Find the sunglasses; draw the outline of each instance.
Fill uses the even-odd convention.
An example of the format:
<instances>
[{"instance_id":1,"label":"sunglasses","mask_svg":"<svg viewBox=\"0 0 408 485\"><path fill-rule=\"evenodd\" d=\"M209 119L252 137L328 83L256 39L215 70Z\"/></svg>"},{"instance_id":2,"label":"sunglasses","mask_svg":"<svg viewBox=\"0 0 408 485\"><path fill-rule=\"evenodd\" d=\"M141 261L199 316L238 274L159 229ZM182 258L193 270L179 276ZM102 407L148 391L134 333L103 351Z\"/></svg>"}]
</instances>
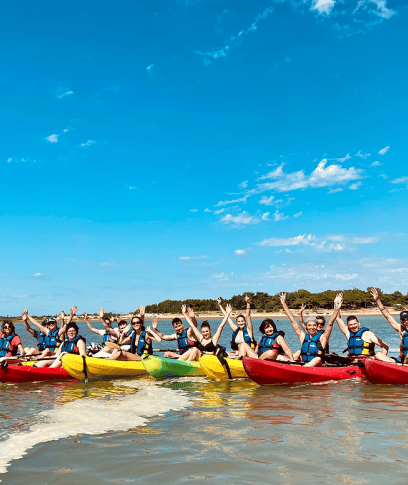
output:
<instances>
[{"instance_id":1,"label":"sunglasses","mask_svg":"<svg viewBox=\"0 0 408 485\"><path fill-rule=\"evenodd\" d=\"M9 325L4 325L3 328L6 329L10 329L13 328Z\"/></svg>"}]
</instances>

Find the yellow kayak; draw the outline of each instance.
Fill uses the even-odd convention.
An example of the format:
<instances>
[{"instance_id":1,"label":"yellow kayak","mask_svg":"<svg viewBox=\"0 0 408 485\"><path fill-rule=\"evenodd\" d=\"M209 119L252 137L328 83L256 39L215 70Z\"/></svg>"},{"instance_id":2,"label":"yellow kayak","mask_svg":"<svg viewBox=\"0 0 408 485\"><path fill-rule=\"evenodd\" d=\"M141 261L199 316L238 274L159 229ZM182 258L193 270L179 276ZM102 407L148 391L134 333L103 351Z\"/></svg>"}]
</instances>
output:
<instances>
[{"instance_id":1,"label":"yellow kayak","mask_svg":"<svg viewBox=\"0 0 408 485\"><path fill-rule=\"evenodd\" d=\"M245 378L249 378L243 366L242 360L238 360L229 358L225 358L226 365L223 365L217 357L213 355L203 355L199 360L201 366L208 378L214 379ZM229 368L231 378L228 373Z\"/></svg>"},{"instance_id":2,"label":"yellow kayak","mask_svg":"<svg viewBox=\"0 0 408 485\"><path fill-rule=\"evenodd\" d=\"M141 361L121 361L90 357L86 357L86 370L88 379L99 379L121 377L133 377L141 375L146 375L147 373ZM64 369L72 376L79 380L84 380L85 378L83 360L81 356L73 354L65 354L62 358L62 364Z\"/></svg>"}]
</instances>

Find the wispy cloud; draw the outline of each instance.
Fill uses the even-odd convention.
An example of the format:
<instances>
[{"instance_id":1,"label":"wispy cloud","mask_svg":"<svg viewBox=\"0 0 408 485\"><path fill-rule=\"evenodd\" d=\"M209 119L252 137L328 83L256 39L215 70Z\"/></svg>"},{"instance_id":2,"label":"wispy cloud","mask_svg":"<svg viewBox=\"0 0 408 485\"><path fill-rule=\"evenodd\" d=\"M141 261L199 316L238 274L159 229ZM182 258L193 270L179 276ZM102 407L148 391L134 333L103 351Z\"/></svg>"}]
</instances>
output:
<instances>
[{"instance_id":1,"label":"wispy cloud","mask_svg":"<svg viewBox=\"0 0 408 485\"><path fill-rule=\"evenodd\" d=\"M369 166L373 167L382 165L381 164L381 162L377 161L375 161Z\"/></svg>"},{"instance_id":2,"label":"wispy cloud","mask_svg":"<svg viewBox=\"0 0 408 485\"><path fill-rule=\"evenodd\" d=\"M303 216L303 212L301 211L300 211L292 216L295 218L297 218L301 216L302 214Z\"/></svg>"},{"instance_id":3,"label":"wispy cloud","mask_svg":"<svg viewBox=\"0 0 408 485\"><path fill-rule=\"evenodd\" d=\"M51 143L57 143L58 141L58 139L59 135L57 134L53 134L45 138L45 140Z\"/></svg>"},{"instance_id":4,"label":"wispy cloud","mask_svg":"<svg viewBox=\"0 0 408 485\"><path fill-rule=\"evenodd\" d=\"M194 212L192 213L198 212L198 209L190 209L190 212Z\"/></svg>"},{"instance_id":5,"label":"wispy cloud","mask_svg":"<svg viewBox=\"0 0 408 485\"><path fill-rule=\"evenodd\" d=\"M234 227L242 227L248 225L257 224L263 221L268 220L269 212L264 213L259 215L251 215L245 211L237 215L227 214L219 221L225 224L231 225Z\"/></svg>"},{"instance_id":6,"label":"wispy cloud","mask_svg":"<svg viewBox=\"0 0 408 485\"><path fill-rule=\"evenodd\" d=\"M228 56L232 48L241 45L245 37L249 34L255 32L258 28L259 21L267 18L273 11L273 7L268 7L258 14L250 26L234 35L230 36L230 37L225 43L223 47L210 52L203 53L199 51L195 51L196 54L203 56L204 63L208 65L217 60Z\"/></svg>"},{"instance_id":7,"label":"wispy cloud","mask_svg":"<svg viewBox=\"0 0 408 485\"><path fill-rule=\"evenodd\" d=\"M88 141L79 145L82 147L86 147L92 145L96 143L96 141L92 140L86 140Z\"/></svg>"},{"instance_id":8,"label":"wispy cloud","mask_svg":"<svg viewBox=\"0 0 408 485\"><path fill-rule=\"evenodd\" d=\"M247 188L248 184L248 180L242 182L237 186L241 189L243 189Z\"/></svg>"},{"instance_id":9,"label":"wispy cloud","mask_svg":"<svg viewBox=\"0 0 408 485\"><path fill-rule=\"evenodd\" d=\"M74 94L75 93L71 90L67 91L65 91L65 92L59 95L56 96L60 99Z\"/></svg>"},{"instance_id":10,"label":"wispy cloud","mask_svg":"<svg viewBox=\"0 0 408 485\"><path fill-rule=\"evenodd\" d=\"M390 147L391 146L386 146L388 147L385 147L379 150L378 154L383 155L385 155L388 151Z\"/></svg>"},{"instance_id":11,"label":"wispy cloud","mask_svg":"<svg viewBox=\"0 0 408 485\"><path fill-rule=\"evenodd\" d=\"M150 64L150 65L146 67L146 70L147 74L151 75L153 74L153 70L154 64Z\"/></svg>"},{"instance_id":12,"label":"wispy cloud","mask_svg":"<svg viewBox=\"0 0 408 485\"><path fill-rule=\"evenodd\" d=\"M333 0L316 0L312 5L311 10L317 10L319 14L323 15L321 14L329 15L334 6L336 2Z\"/></svg>"},{"instance_id":13,"label":"wispy cloud","mask_svg":"<svg viewBox=\"0 0 408 485\"><path fill-rule=\"evenodd\" d=\"M362 184L361 180L360 182L359 180L358 182L351 184L349 187L350 190L357 190Z\"/></svg>"},{"instance_id":14,"label":"wispy cloud","mask_svg":"<svg viewBox=\"0 0 408 485\"><path fill-rule=\"evenodd\" d=\"M277 209L274 214L274 218L275 222L281 221L282 220L290 218L288 217L290 216L286 216L282 213L280 213Z\"/></svg>"},{"instance_id":15,"label":"wispy cloud","mask_svg":"<svg viewBox=\"0 0 408 485\"><path fill-rule=\"evenodd\" d=\"M365 159L367 158L372 155L369 153L364 153L359 150L355 155L355 156Z\"/></svg>"},{"instance_id":16,"label":"wispy cloud","mask_svg":"<svg viewBox=\"0 0 408 485\"><path fill-rule=\"evenodd\" d=\"M205 255L200 255L202 256L182 256L178 258L179 260L184 261L193 261L206 259L209 256Z\"/></svg>"},{"instance_id":17,"label":"wispy cloud","mask_svg":"<svg viewBox=\"0 0 408 485\"><path fill-rule=\"evenodd\" d=\"M249 196L247 194L246 196L234 200L224 201L220 201L214 206L217 207L224 206L226 205L244 202L244 204Z\"/></svg>"},{"instance_id":18,"label":"wispy cloud","mask_svg":"<svg viewBox=\"0 0 408 485\"><path fill-rule=\"evenodd\" d=\"M397 178L391 181L391 183L396 184L408 184L408 176L404 176L404 177Z\"/></svg>"},{"instance_id":19,"label":"wispy cloud","mask_svg":"<svg viewBox=\"0 0 408 485\"><path fill-rule=\"evenodd\" d=\"M247 254L245 250L239 249L235 250L234 249L234 254L237 256L242 257L240 256L245 256Z\"/></svg>"}]
</instances>

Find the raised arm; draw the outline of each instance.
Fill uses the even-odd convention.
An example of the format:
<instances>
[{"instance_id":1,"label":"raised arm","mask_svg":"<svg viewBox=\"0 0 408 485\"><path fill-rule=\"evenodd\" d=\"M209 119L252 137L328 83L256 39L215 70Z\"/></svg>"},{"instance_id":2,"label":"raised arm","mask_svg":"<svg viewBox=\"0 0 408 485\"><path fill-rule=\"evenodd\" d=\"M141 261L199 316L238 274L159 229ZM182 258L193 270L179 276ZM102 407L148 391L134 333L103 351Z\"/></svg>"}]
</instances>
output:
<instances>
[{"instance_id":1,"label":"raised arm","mask_svg":"<svg viewBox=\"0 0 408 485\"><path fill-rule=\"evenodd\" d=\"M342 293L338 293L335 298L334 303L334 310L332 315L329 321L323 334L320 338L320 341L323 347L325 348L330 337L333 328L334 322L335 322L340 310L343 300L343 295Z\"/></svg>"},{"instance_id":2,"label":"raised arm","mask_svg":"<svg viewBox=\"0 0 408 485\"><path fill-rule=\"evenodd\" d=\"M282 306L291 323L292 326L298 338L301 340L304 338L305 334L300 328L293 315L286 303L286 293L280 293L279 295Z\"/></svg>"},{"instance_id":3,"label":"raised arm","mask_svg":"<svg viewBox=\"0 0 408 485\"><path fill-rule=\"evenodd\" d=\"M336 317L336 321L341 331L346 337L348 340L350 337L350 333L347 326L342 319L340 311L339 311Z\"/></svg>"},{"instance_id":4,"label":"raised arm","mask_svg":"<svg viewBox=\"0 0 408 485\"><path fill-rule=\"evenodd\" d=\"M277 343L282 347L282 349L288 358L292 361L294 360L293 354L289 346L284 338L280 334L276 339Z\"/></svg>"},{"instance_id":5,"label":"raised arm","mask_svg":"<svg viewBox=\"0 0 408 485\"><path fill-rule=\"evenodd\" d=\"M379 297L378 291L376 288L372 287L371 289L370 287L370 292L374 299L378 307L383 315L387 320L394 330L395 330L400 333L401 331L401 326L394 318L390 313L388 309L383 305Z\"/></svg>"},{"instance_id":6,"label":"raised arm","mask_svg":"<svg viewBox=\"0 0 408 485\"><path fill-rule=\"evenodd\" d=\"M90 331L99 335L99 330L95 329L91 324L89 320L88 315L85 311L83 314L83 317Z\"/></svg>"},{"instance_id":7,"label":"raised arm","mask_svg":"<svg viewBox=\"0 0 408 485\"><path fill-rule=\"evenodd\" d=\"M189 307L187 309L187 313L191 320L195 326L196 328L198 325L198 324L193 308Z\"/></svg>"},{"instance_id":8,"label":"raised arm","mask_svg":"<svg viewBox=\"0 0 408 485\"><path fill-rule=\"evenodd\" d=\"M233 321L229 315L228 319L228 323L230 326L232 331L235 331L238 327ZM222 301L220 296L217 300L218 305L221 312L225 317L226 313L226 312L222 306Z\"/></svg>"},{"instance_id":9,"label":"raised arm","mask_svg":"<svg viewBox=\"0 0 408 485\"><path fill-rule=\"evenodd\" d=\"M226 309L226 313L214 336L212 340L213 340L214 345L217 345L218 341L221 336L223 329L232 310L232 309L231 305L227 305Z\"/></svg>"},{"instance_id":10,"label":"raised arm","mask_svg":"<svg viewBox=\"0 0 408 485\"><path fill-rule=\"evenodd\" d=\"M26 330L33 336L34 336L35 332L29 325L27 321L28 319L27 314L24 312L23 311L22 317L23 323L25 327Z\"/></svg>"},{"instance_id":11,"label":"raised arm","mask_svg":"<svg viewBox=\"0 0 408 485\"><path fill-rule=\"evenodd\" d=\"M202 337L202 335L194 325L192 321L188 315L186 311L186 305L182 305L181 309L184 317L189 325L193 331L197 339L200 340Z\"/></svg>"},{"instance_id":12,"label":"raised arm","mask_svg":"<svg viewBox=\"0 0 408 485\"><path fill-rule=\"evenodd\" d=\"M144 324L145 318L145 307L141 306L138 307L139 315L140 318L143 322Z\"/></svg>"},{"instance_id":13,"label":"raised arm","mask_svg":"<svg viewBox=\"0 0 408 485\"><path fill-rule=\"evenodd\" d=\"M306 305L302 303L300 307L299 308L299 325L306 333L306 326L304 322L303 316L303 312L306 308Z\"/></svg>"},{"instance_id":14,"label":"raised arm","mask_svg":"<svg viewBox=\"0 0 408 485\"><path fill-rule=\"evenodd\" d=\"M167 341L172 341L177 340L177 335L174 333L170 335L166 335L159 331L158 328L158 321L156 318L152 320L152 327L158 336L159 335L162 340Z\"/></svg>"},{"instance_id":15,"label":"raised arm","mask_svg":"<svg viewBox=\"0 0 408 485\"><path fill-rule=\"evenodd\" d=\"M27 308L25 306L23 315L25 314L29 321L34 325L42 332L46 334L48 333L48 329L42 325L35 319L29 315ZM28 323L27 324L28 326ZM27 327L26 328L27 330Z\"/></svg>"},{"instance_id":16,"label":"raised arm","mask_svg":"<svg viewBox=\"0 0 408 485\"><path fill-rule=\"evenodd\" d=\"M146 331L150 338L154 340L159 343L160 341L161 343L162 339L153 328L149 326L150 327L147 327Z\"/></svg>"},{"instance_id":17,"label":"raised arm","mask_svg":"<svg viewBox=\"0 0 408 485\"><path fill-rule=\"evenodd\" d=\"M64 318L63 322L58 334L60 340L63 340L65 336L66 330L67 325L72 322L73 319L76 314L77 308L75 305L70 309L70 315L68 318L67 322L65 324L65 318ZM60 313L65 317L65 315L64 311Z\"/></svg>"},{"instance_id":18,"label":"raised arm","mask_svg":"<svg viewBox=\"0 0 408 485\"><path fill-rule=\"evenodd\" d=\"M251 316L251 306L250 297L247 295L245 295L246 307L246 317L247 329L248 333L252 340L254 339L253 330L253 326Z\"/></svg>"}]
</instances>

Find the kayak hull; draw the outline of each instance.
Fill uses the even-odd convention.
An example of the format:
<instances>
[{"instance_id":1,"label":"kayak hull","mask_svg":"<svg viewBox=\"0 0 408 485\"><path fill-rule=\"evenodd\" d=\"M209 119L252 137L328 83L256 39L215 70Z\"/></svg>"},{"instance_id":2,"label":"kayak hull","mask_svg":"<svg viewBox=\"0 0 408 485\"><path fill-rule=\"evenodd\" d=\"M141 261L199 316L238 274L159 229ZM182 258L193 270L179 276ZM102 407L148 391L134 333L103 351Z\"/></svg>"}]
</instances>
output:
<instances>
[{"instance_id":1,"label":"kayak hull","mask_svg":"<svg viewBox=\"0 0 408 485\"><path fill-rule=\"evenodd\" d=\"M346 380L363 377L362 369L357 366L335 367L308 367L285 364L276 362L244 357L243 362L244 367L249 377L260 385L272 385L281 384L288 385L298 383L316 383L328 381Z\"/></svg>"},{"instance_id":2,"label":"kayak hull","mask_svg":"<svg viewBox=\"0 0 408 485\"><path fill-rule=\"evenodd\" d=\"M0 369L0 382L7 383L18 383L42 381L57 380L72 380L73 378L62 368L55 368L51 369L46 367L44 368L39 368L28 365L20 364L10 364L3 368Z\"/></svg>"},{"instance_id":3,"label":"kayak hull","mask_svg":"<svg viewBox=\"0 0 408 485\"><path fill-rule=\"evenodd\" d=\"M155 356L146 356L141 360L145 369L152 377L157 378L181 377L192 376L204 376L205 374L198 361L183 361Z\"/></svg>"},{"instance_id":4,"label":"kayak hull","mask_svg":"<svg viewBox=\"0 0 408 485\"><path fill-rule=\"evenodd\" d=\"M404 385L408 384L408 365L389 363L380 361L373 359L365 359L363 371L364 375L368 381L374 384L385 384Z\"/></svg>"},{"instance_id":5,"label":"kayak hull","mask_svg":"<svg viewBox=\"0 0 408 485\"><path fill-rule=\"evenodd\" d=\"M207 376L212 379L230 379L226 366L221 363L217 356L211 355L204 355L199 360L201 367ZM242 360L231 359L229 358L224 358L230 370L231 378L248 378L248 375L245 370L243 364Z\"/></svg>"},{"instance_id":6,"label":"kayak hull","mask_svg":"<svg viewBox=\"0 0 408 485\"><path fill-rule=\"evenodd\" d=\"M118 377L136 377L142 375L146 375L146 372L141 362L142 361L125 361L113 360L91 357L86 357L86 365L87 377L94 380L101 379L106 379ZM83 360L81 356L73 354L65 354L62 358L62 364L65 370L73 377L79 380L84 380L85 378Z\"/></svg>"}]
</instances>

